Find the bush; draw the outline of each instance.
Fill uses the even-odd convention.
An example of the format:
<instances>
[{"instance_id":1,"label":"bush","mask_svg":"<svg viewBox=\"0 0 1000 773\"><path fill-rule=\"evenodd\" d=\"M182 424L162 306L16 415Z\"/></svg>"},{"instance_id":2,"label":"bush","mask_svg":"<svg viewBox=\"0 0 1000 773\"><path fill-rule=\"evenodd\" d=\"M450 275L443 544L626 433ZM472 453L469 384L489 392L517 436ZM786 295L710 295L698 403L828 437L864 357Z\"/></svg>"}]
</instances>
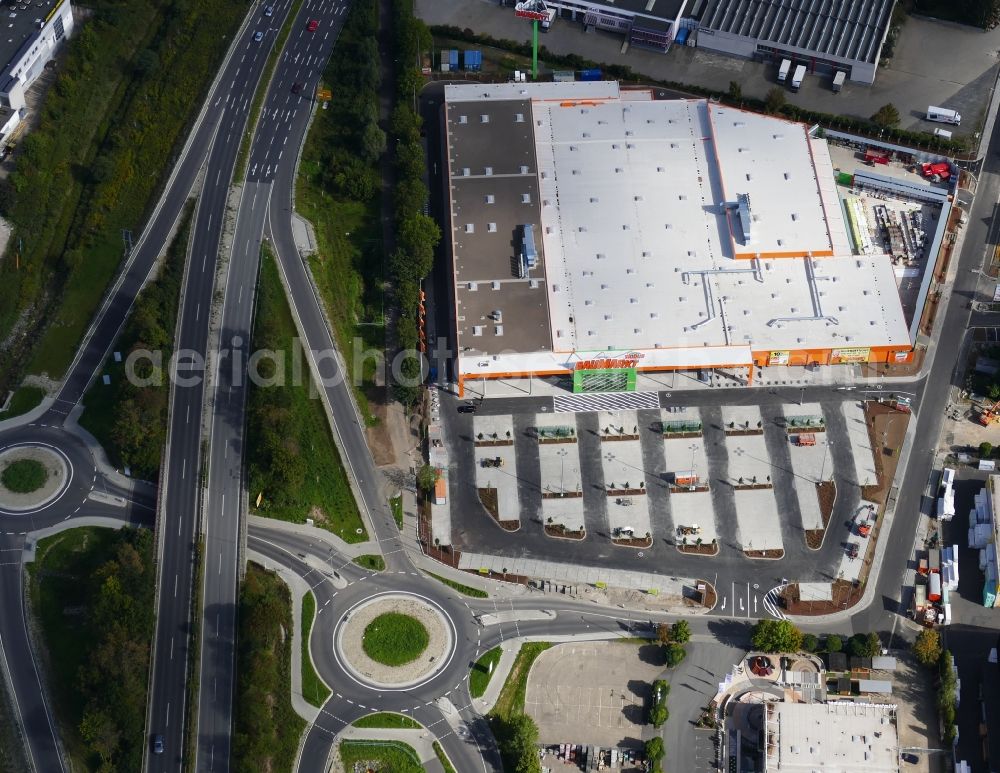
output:
<instances>
[{"instance_id":1,"label":"bush","mask_svg":"<svg viewBox=\"0 0 1000 773\"><path fill-rule=\"evenodd\" d=\"M804 650L808 652L816 652L819 648L819 640L814 634L806 634L802 637L802 641L801 645Z\"/></svg>"},{"instance_id":2,"label":"bush","mask_svg":"<svg viewBox=\"0 0 1000 773\"><path fill-rule=\"evenodd\" d=\"M686 651L683 645L672 643L665 645L664 650L667 668L673 668L679 665L686 658Z\"/></svg>"},{"instance_id":3,"label":"bush","mask_svg":"<svg viewBox=\"0 0 1000 773\"><path fill-rule=\"evenodd\" d=\"M833 653L842 651L843 647L843 643L841 637L837 635L828 635L826 638L826 648L828 652Z\"/></svg>"},{"instance_id":4,"label":"bush","mask_svg":"<svg viewBox=\"0 0 1000 773\"><path fill-rule=\"evenodd\" d=\"M682 645L686 644L690 640L691 634L689 623L685 620L679 620L670 627L670 640L675 643Z\"/></svg>"},{"instance_id":5,"label":"bush","mask_svg":"<svg viewBox=\"0 0 1000 773\"><path fill-rule=\"evenodd\" d=\"M848 643L848 652L855 657L875 657L881 652L881 642L877 634L873 632L868 634L864 634L858 633L851 637Z\"/></svg>"},{"instance_id":6,"label":"bush","mask_svg":"<svg viewBox=\"0 0 1000 773\"><path fill-rule=\"evenodd\" d=\"M871 116L872 123L881 128L889 128L897 126L900 121L900 116L897 108L893 104L889 103L879 108L877 112Z\"/></svg>"},{"instance_id":7,"label":"bush","mask_svg":"<svg viewBox=\"0 0 1000 773\"><path fill-rule=\"evenodd\" d=\"M521 713L507 719L495 719L494 730L500 751L505 761L505 769L515 773L541 773L541 766L537 751L538 737L538 729L532 718L526 714Z\"/></svg>"},{"instance_id":8,"label":"bush","mask_svg":"<svg viewBox=\"0 0 1000 773\"><path fill-rule=\"evenodd\" d=\"M980 444L979 449L980 456L984 459L988 459L992 455L993 449L992 445L989 441L985 441Z\"/></svg>"},{"instance_id":9,"label":"bush","mask_svg":"<svg viewBox=\"0 0 1000 773\"><path fill-rule=\"evenodd\" d=\"M664 743L662 737L656 736L645 742L645 752L647 759L651 765L651 769L652 773L660 773L662 769L660 764L665 755Z\"/></svg>"}]
</instances>

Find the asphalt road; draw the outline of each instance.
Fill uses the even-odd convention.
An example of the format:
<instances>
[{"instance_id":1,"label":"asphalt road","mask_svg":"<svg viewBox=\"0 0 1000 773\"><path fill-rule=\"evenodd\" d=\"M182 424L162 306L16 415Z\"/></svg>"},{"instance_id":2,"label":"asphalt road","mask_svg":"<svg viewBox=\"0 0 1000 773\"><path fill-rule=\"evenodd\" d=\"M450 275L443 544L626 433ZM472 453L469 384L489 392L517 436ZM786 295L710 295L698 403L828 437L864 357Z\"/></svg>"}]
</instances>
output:
<instances>
[{"instance_id":1,"label":"asphalt road","mask_svg":"<svg viewBox=\"0 0 1000 773\"><path fill-rule=\"evenodd\" d=\"M238 594L242 563L240 521L247 504L244 474L245 412L248 382L247 373L262 237L270 215L269 206L276 181L293 177L298 149L308 125L312 95L345 20L347 5L337 0L313 0L304 4L294 22L267 93L251 148L247 178L242 189L227 270L221 285L225 290L220 339L219 368L210 428L208 484L205 491L204 559L205 578L202 604L199 720L196 770L203 771L230 770ZM310 19L320 23L315 33L306 29ZM302 83L300 94L291 93L293 83ZM290 224L290 214L280 217Z\"/></svg>"},{"instance_id":2,"label":"asphalt road","mask_svg":"<svg viewBox=\"0 0 1000 773\"><path fill-rule=\"evenodd\" d=\"M146 746L145 767L151 771L180 771L184 761L188 670L191 653L191 621L202 503L202 422L206 397L204 364L209 350L209 326L215 304L214 293L216 272L232 175L253 96L263 71L271 47L252 38L259 28L272 44L290 6L290 0L275 4L273 17L264 17L260 7L254 7L251 23L245 27L217 93L208 97L215 111L204 172L204 183L196 210L175 339L175 351L188 353L179 361L172 382L167 452L161 479L162 519L158 524L158 574L157 617L147 718L147 732L164 737L164 754L152 755L151 743ZM213 700L199 704L198 769L227 770L228 764L233 669L234 607L216 603L216 598L235 598L235 551L225 578L221 574L221 565L210 560L218 545L218 531L210 531L205 540L205 601L211 612L202 622L202 634L215 645L202 648L200 694ZM240 504L237 495L231 499L232 514ZM186 180L189 189L194 180L193 175ZM232 406L223 401L225 411Z\"/></svg>"}]
</instances>

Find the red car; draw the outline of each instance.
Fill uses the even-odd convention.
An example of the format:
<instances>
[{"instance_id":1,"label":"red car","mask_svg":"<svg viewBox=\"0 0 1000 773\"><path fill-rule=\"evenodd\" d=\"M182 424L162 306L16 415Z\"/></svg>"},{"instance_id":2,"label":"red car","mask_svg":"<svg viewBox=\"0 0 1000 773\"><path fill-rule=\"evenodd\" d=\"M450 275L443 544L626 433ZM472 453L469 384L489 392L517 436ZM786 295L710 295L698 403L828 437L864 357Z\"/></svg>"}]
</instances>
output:
<instances>
[{"instance_id":1,"label":"red car","mask_svg":"<svg viewBox=\"0 0 1000 773\"><path fill-rule=\"evenodd\" d=\"M307 31L311 32L315 32L317 29L319 24L318 20L309 20L307 27Z\"/></svg>"}]
</instances>

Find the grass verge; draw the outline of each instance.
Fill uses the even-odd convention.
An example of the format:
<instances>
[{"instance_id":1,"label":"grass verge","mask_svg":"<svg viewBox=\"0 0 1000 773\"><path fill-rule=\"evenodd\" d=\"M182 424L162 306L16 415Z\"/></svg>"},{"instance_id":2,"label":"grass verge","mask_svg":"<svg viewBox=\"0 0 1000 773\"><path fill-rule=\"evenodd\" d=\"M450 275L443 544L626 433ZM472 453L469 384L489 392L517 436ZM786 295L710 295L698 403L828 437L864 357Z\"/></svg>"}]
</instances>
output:
<instances>
[{"instance_id":1,"label":"grass verge","mask_svg":"<svg viewBox=\"0 0 1000 773\"><path fill-rule=\"evenodd\" d=\"M234 172L234 183L239 183L243 181L253 135L268 87L282 50L304 0L294 0L290 10L281 29L278 34L268 58L257 89L254 95L245 131L240 146Z\"/></svg>"},{"instance_id":2,"label":"grass verge","mask_svg":"<svg viewBox=\"0 0 1000 773\"><path fill-rule=\"evenodd\" d=\"M15 391L7 408L5 411L0 411L0 420L7 420L27 413L32 410L40 404L44 398L46 394L44 390L38 387L30 386L22 386Z\"/></svg>"},{"instance_id":3,"label":"grass verge","mask_svg":"<svg viewBox=\"0 0 1000 773\"><path fill-rule=\"evenodd\" d=\"M0 474L0 482L10 491L23 494L34 492L43 486L48 478L48 472L41 463L33 459L21 459L8 464Z\"/></svg>"},{"instance_id":4,"label":"grass verge","mask_svg":"<svg viewBox=\"0 0 1000 773\"><path fill-rule=\"evenodd\" d=\"M316 611L316 604L315 597L311 591L304 594L302 600L301 623L301 677L303 697L312 705L318 708L322 707L331 694L330 690L315 671L311 657L309 644Z\"/></svg>"},{"instance_id":5,"label":"grass verge","mask_svg":"<svg viewBox=\"0 0 1000 773\"><path fill-rule=\"evenodd\" d=\"M298 747L299 738L306 725L305 721L294 712L291 703L291 638L292 613L290 591L276 574L250 562L240 590L239 624L237 646L237 676L233 744L233 769L238 770L281 771L291 770Z\"/></svg>"},{"instance_id":6,"label":"grass verge","mask_svg":"<svg viewBox=\"0 0 1000 773\"><path fill-rule=\"evenodd\" d=\"M429 576L439 581L464 595L475 598L488 598L490 594L477 588L472 587L430 572L424 572Z\"/></svg>"},{"instance_id":7,"label":"grass verge","mask_svg":"<svg viewBox=\"0 0 1000 773\"><path fill-rule=\"evenodd\" d=\"M15 717L15 712L10 694L5 687L0 687L0 773L20 773L31 769L27 760L24 742L22 740Z\"/></svg>"},{"instance_id":8,"label":"grass verge","mask_svg":"<svg viewBox=\"0 0 1000 773\"><path fill-rule=\"evenodd\" d=\"M375 554L365 554L353 558L353 562L366 569L373 571L381 571L385 569L385 563L383 557Z\"/></svg>"},{"instance_id":9,"label":"grass verge","mask_svg":"<svg viewBox=\"0 0 1000 773\"><path fill-rule=\"evenodd\" d=\"M400 495L395 497L391 497L389 501L392 514L398 528L402 531L403 525L403 515L402 496Z\"/></svg>"},{"instance_id":10,"label":"grass verge","mask_svg":"<svg viewBox=\"0 0 1000 773\"><path fill-rule=\"evenodd\" d=\"M444 770L444 773L456 773L455 769L452 765L443 748L438 741L433 741L433 747L436 755Z\"/></svg>"},{"instance_id":11,"label":"grass verge","mask_svg":"<svg viewBox=\"0 0 1000 773\"><path fill-rule=\"evenodd\" d=\"M69 41L54 84L45 97L38 126L21 141L15 169L0 187L0 209L13 225L10 254L0 264L0 340L16 327L22 332L0 357L0 391L17 378L26 362L28 371L61 379L122 261L124 250L123 230L130 229L137 238L235 32L248 9L244 0L175 0L171 3L94 0L87 5L93 13Z\"/></svg>"},{"instance_id":12,"label":"grass verge","mask_svg":"<svg viewBox=\"0 0 1000 773\"><path fill-rule=\"evenodd\" d=\"M407 744L396 741L345 741L340 743L339 750L343 769L349 771L358 770L391 771L391 773L424 773L424 769L415 750Z\"/></svg>"},{"instance_id":13,"label":"grass verge","mask_svg":"<svg viewBox=\"0 0 1000 773\"><path fill-rule=\"evenodd\" d=\"M492 677L492 669L495 668L501 657L502 651L500 647L495 647L484 654L474 663L470 672L469 686L471 697L478 698L484 694Z\"/></svg>"},{"instance_id":14,"label":"grass verge","mask_svg":"<svg viewBox=\"0 0 1000 773\"><path fill-rule=\"evenodd\" d=\"M261 496L260 506L253 507L255 514L303 524L307 518L350 543L364 541L367 536L335 444L331 435L326 413L309 376L277 267L269 248L264 245L258 287L258 306L254 325L253 346L255 351L270 349L276 353L275 358L262 360L256 369L263 382L274 382L269 387L251 383L247 412L248 460L250 499L253 504Z\"/></svg>"},{"instance_id":15,"label":"grass verge","mask_svg":"<svg viewBox=\"0 0 1000 773\"><path fill-rule=\"evenodd\" d=\"M551 647L549 642L529 642L522 645L501 692L489 716L505 720L509 720L515 716L523 713L527 679L532 665L539 655Z\"/></svg>"},{"instance_id":16,"label":"grass verge","mask_svg":"<svg viewBox=\"0 0 1000 773\"><path fill-rule=\"evenodd\" d=\"M167 250L166 257L158 277L141 291L130 316L112 351L124 354L120 363L112 355L105 361L102 372L109 377L111 383L107 385L98 377L85 394L83 401L85 408L78 422L98 440L116 467L128 466L135 477L152 481L158 478L166 437L169 401L169 383L162 370L171 356L185 262L195 203L193 198L184 205L177 231ZM153 382L141 387L132 384L126 376L126 362L130 354L139 348L158 352L162 365L157 369L150 359L137 359L134 374Z\"/></svg>"},{"instance_id":17,"label":"grass verge","mask_svg":"<svg viewBox=\"0 0 1000 773\"><path fill-rule=\"evenodd\" d=\"M352 724L356 727L367 729L422 729L422 725L410 717L395 713L385 712L368 715L359 719Z\"/></svg>"},{"instance_id":18,"label":"grass verge","mask_svg":"<svg viewBox=\"0 0 1000 773\"><path fill-rule=\"evenodd\" d=\"M380 399L380 388L375 384L376 360L361 353L384 351L384 257L381 237L379 160L387 142L378 123L379 52L376 42L378 15L376 0L360 0L353 5L319 85L331 88L336 98L330 109L317 111L309 129L296 182L296 210L314 226L318 250L309 259L309 265L332 328L332 334L346 366L361 414L370 426L377 421L368 402Z\"/></svg>"},{"instance_id":19,"label":"grass verge","mask_svg":"<svg viewBox=\"0 0 1000 773\"><path fill-rule=\"evenodd\" d=\"M377 616L366 626L363 638L363 648L366 654L376 662L391 666L400 666L413 661L425 650L429 642L429 634L421 622L414 617L396 612L388 612Z\"/></svg>"},{"instance_id":20,"label":"grass verge","mask_svg":"<svg viewBox=\"0 0 1000 773\"><path fill-rule=\"evenodd\" d=\"M155 576L152 533L146 530L86 528L73 529L39 541L35 560L28 568L31 609L40 628L58 732L74 770L140 770L145 737L144 726L150 646L154 625L153 601Z\"/></svg>"}]
</instances>

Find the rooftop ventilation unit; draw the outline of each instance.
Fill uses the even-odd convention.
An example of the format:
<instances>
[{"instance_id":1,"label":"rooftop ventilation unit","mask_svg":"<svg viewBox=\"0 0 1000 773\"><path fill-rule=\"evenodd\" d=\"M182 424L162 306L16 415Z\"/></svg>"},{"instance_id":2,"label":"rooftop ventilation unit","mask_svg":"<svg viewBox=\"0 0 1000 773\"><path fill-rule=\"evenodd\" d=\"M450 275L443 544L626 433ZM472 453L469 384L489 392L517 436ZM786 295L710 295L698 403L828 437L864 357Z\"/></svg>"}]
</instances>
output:
<instances>
[{"instance_id":1,"label":"rooftop ventilation unit","mask_svg":"<svg viewBox=\"0 0 1000 773\"><path fill-rule=\"evenodd\" d=\"M745 243L749 243L752 237L751 226L752 221L751 212L750 198L748 194L737 194L737 201L740 221L742 228L742 236Z\"/></svg>"},{"instance_id":2,"label":"rooftop ventilation unit","mask_svg":"<svg viewBox=\"0 0 1000 773\"><path fill-rule=\"evenodd\" d=\"M520 226L521 238L521 248L519 256L519 277L524 278L528 272L537 266L538 256L534 240L533 229L533 225L529 224L524 224Z\"/></svg>"}]
</instances>

